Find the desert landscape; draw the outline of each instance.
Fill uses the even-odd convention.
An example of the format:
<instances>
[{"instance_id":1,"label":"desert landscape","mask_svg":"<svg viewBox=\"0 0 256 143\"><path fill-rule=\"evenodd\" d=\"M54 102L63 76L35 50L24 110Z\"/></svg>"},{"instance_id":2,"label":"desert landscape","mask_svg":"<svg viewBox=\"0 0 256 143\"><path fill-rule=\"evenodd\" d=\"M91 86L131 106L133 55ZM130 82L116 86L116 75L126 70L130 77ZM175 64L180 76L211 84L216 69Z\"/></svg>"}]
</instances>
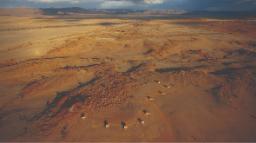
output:
<instances>
[{"instance_id":1,"label":"desert landscape","mask_svg":"<svg viewBox=\"0 0 256 143\"><path fill-rule=\"evenodd\" d=\"M127 14L122 17L110 15L106 19L104 14L72 15L55 14L48 15L42 14L40 10L16 9L16 14L8 15L9 10L1 10L0 25L0 142L13 141L68 141L107 142L187 141L256 141L256 18L232 18L228 19L212 18L174 18L158 17L136 18L136 14Z\"/></svg>"}]
</instances>

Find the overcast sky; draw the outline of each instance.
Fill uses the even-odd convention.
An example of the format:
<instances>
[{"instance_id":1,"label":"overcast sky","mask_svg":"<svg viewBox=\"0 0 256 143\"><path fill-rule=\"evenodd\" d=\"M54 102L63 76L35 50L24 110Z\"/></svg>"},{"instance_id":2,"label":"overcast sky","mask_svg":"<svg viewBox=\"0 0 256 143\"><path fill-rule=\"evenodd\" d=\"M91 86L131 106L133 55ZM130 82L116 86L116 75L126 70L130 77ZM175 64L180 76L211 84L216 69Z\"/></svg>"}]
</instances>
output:
<instances>
[{"instance_id":1,"label":"overcast sky","mask_svg":"<svg viewBox=\"0 0 256 143\"><path fill-rule=\"evenodd\" d=\"M217 10L215 11L222 10L256 10L256 0L0 0L0 7L35 7L39 8L52 7L80 7L87 8L108 9L171 9L194 10Z\"/></svg>"}]
</instances>

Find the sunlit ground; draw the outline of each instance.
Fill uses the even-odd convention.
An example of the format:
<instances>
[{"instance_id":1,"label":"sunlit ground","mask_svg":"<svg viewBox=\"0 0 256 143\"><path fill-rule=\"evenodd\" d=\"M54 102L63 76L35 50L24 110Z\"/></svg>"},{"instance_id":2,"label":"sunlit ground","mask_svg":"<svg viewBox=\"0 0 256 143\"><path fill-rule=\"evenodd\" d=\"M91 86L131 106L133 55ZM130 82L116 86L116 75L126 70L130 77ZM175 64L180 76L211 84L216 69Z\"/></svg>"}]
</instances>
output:
<instances>
[{"instance_id":1,"label":"sunlit ground","mask_svg":"<svg viewBox=\"0 0 256 143\"><path fill-rule=\"evenodd\" d=\"M81 20L17 17L0 17L0 141L156 141L256 141L256 92L255 88L256 68L256 32L255 21L239 20L198 19L162 20L80 19Z\"/></svg>"}]
</instances>

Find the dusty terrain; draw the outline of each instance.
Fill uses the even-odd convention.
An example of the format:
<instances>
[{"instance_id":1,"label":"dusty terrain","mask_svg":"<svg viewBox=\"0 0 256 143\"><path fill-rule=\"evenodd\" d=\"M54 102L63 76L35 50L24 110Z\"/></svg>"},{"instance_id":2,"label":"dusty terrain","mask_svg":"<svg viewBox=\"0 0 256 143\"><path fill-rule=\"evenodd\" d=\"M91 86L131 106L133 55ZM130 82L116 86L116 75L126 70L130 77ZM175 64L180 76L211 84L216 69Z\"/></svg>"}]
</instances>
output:
<instances>
[{"instance_id":1,"label":"dusty terrain","mask_svg":"<svg viewBox=\"0 0 256 143\"><path fill-rule=\"evenodd\" d=\"M256 141L256 25L255 21L241 20L193 19L169 20L133 20L111 19L65 19L5 16L1 16L0 27L0 141Z\"/></svg>"}]
</instances>

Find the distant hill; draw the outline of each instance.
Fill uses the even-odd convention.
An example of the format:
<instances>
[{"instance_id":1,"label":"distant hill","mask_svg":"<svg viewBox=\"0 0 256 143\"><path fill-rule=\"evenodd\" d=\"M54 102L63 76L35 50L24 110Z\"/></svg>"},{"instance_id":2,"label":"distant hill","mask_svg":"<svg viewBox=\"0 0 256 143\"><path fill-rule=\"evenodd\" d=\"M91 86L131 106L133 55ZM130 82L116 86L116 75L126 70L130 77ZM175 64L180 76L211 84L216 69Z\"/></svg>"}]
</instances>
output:
<instances>
[{"instance_id":1,"label":"distant hill","mask_svg":"<svg viewBox=\"0 0 256 143\"><path fill-rule=\"evenodd\" d=\"M138 12L142 13L143 11L144 10L139 10L123 9L85 9L77 7L71 7L69 8L48 8L40 9L45 13L43 14L50 15L62 15L79 14L126 14Z\"/></svg>"},{"instance_id":2,"label":"distant hill","mask_svg":"<svg viewBox=\"0 0 256 143\"><path fill-rule=\"evenodd\" d=\"M36 16L44 14L42 13L44 12L40 9L32 8L0 8L0 16Z\"/></svg>"},{"instance_id":3,"label":"distant hill","mask_svg":"<svg viewBox=\"0 0 256 143\"><path fill-rule=\"evenodd\" d=\"M198 18L226 18L224 19L229 18L248 18L252 17L256 18L256 11L190 11L192 12L188 12L183 15L187 17Z\"/></svg>"},{"instance_id":4,"label":"distant hill","mask_svg":"<svg viewBox=\"0 0 256 143\"><path fill-rule=\"evenodd\" d=\"M142 19L155 18L169 19L184 18L222 18L226 19L233 18L256 18L256 11L200 11L189 11L189 12L181 10L143 10L121 9L85 9L77 7L71 7L69 8L45 8L41 9L29 8L0 8L0 16L40 16L44 15L51 16L79 18L134 18L138 18Z\"/></svg>"},{"instance_id":5,"label":"distant hill","mask_svg":"<svg viewBox=\"0 0 256 143\"><path fill-rule=\"evenodd\" d=\"M45 14L50 15L65 15L78 13L81 14L136 14L134 13L141 14L145 14L150 15L148 14L154 15L158 15L179 14L183 14L187 11L181 10L142 10L124 9L90 9L90 10L77 7L72 7L70 8L49 8L41 9Z\"/></svg>"}]
</instances>

